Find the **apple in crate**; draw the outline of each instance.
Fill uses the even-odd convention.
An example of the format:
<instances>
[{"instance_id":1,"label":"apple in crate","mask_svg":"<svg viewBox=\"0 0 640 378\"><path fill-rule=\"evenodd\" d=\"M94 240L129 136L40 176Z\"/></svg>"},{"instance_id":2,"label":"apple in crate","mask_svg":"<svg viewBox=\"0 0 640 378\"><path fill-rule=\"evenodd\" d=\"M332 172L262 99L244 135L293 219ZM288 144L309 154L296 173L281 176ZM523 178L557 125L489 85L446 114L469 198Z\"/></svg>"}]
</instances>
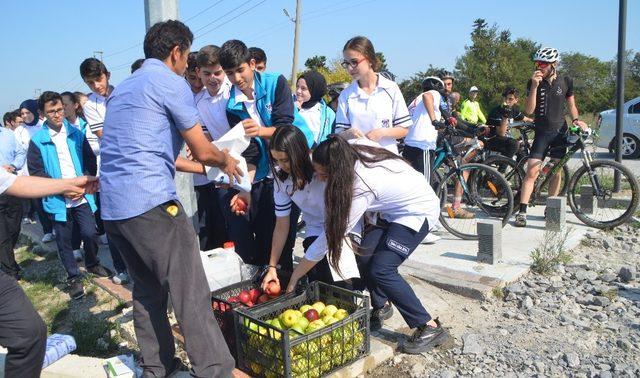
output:
<instances>
[{"instance_id":1,"label":"apple in crate","mask_svg":"<svg viewBox=\"0 0 640 378\"><path fill-rule=\"evenodd\" d=\"M280 321L286 328L290 328L294 326L296 324L298 317L295 310L289 309L285 311L280 315Z\"/></svg>"},{"instance_id":2,"label":"apple in crate","mask_svg":"<svg viewBox=\"0 0 640 378\"><path fill-rule=\"evenodd\" d=\"M250 298L251 302L256 303L258 303L258 300L261 294L260 290L256 289L258 288L254 288L249 290Z\"/></svg>"},{"instance_id":3,"label":"apple in crate","mask_svg":"<svg viewBox=\"0 0 640 378\"><path fill-rule=\"evenodd\" d=\"M319 319L319 315L317 310L312 308L312 309L307 310L304 314L304 315L309 322L312 322Z\"/></svg>"},{"instance_id":4,"label":"apple in crate","mask_svg":"<svg viewBox=\"0 0 640 378\"><path fill-rule=\"evenodd\" d=\"M260 295L257 301L257 303L261 304L262 303L268 302L270 299L268 295L267 294L264 294Z\"/></svg>"},{"instance_id":5,"label":"apple in crate","mask_svg":"<svg viewBox=\"0 0 640 378\"><path fill-rule=\"evenodd\" d=\"M273 298L281 294L281 289L280 285L277 281L273 280L268 283L265 291L268 296Z\"/></svg>"}]
</instances>

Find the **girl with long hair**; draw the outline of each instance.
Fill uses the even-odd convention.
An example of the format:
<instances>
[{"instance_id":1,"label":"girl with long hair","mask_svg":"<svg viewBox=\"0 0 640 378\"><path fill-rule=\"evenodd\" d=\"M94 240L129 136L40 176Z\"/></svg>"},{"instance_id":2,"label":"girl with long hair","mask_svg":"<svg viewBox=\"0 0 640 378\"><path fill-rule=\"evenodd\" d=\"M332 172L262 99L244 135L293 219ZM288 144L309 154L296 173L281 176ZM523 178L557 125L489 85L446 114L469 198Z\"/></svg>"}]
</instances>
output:
<instances>
[{"instance_id":1,"label":"girl with long hair","mask_svg":"<svg viewBox=\"0 0 640 378\"><path fill-rule=\"evenodd\" d=\"M403 96L397 84L378 73L381 63L370 40L362 36L358 36L347 41L343 48L343 60L342 65L354 81L340 93L336 115L336 132L343 132L347 138L364 137L378 143L383 147L394 153L398 154L397 140L406 136L413 123L410 116Z\"/></svg>"},{"instance_id":2,"label":"girl with long hair","mask_svg":"<svg viewBox=\"0 0 640 378\"><path fill-rule=\"evenodd\" d=\"M402 346L403 352L415 354L425 352L449 339L448 332L425 309L408 283L399 275L398 268L411 254L428 233L431 225L435 224L440 211L439 201L423 175L413 169L404 159L382 148L360 144L351 144L339 136L331 136L313 151L313 165L317 179L326 181L325 198L325 234L321 234L308 249L304 257L293 273L287 291L293 290L298 279L326 255L331 266L336 267L345 252L342 242L349 231L353 229L365 212L377 212L380 219L372 230L365 232L359 257L360 269L370 294L373 309L372 328L376 328L376 321L380 327L385 317L382 313L390 314L388 301L395 306L414 333Z\"/></svg>"},{"instance_id":3,"label":"girl with long hair","mask_svg":"<svg viewBox=\"0 0 640 378\"><path fill-rule=\"evenodd\" d=\"M271 139L270 144L270 155L271 165L274 177L274 196L276 223L273 234L271 253L266 275L263 280L263 287L272 280L278 280L276 269L289 232L290 214L291 209L294 204L299 207L306 226L305 238L303 242L303 247L306 251L313 242L324 232L325 218L325 204L324 200L325 182L317 179L312 165L310 152L304 135L296 126L278 126ZM351 278L359 277L355 256L347 253L337 260L336 264L330 265L326 257L322 258L308 273L310 281L317 280L351 289L353 288ZM350 244L345 242L343 248L350 248Z\"/></svg>"}]
</instances>

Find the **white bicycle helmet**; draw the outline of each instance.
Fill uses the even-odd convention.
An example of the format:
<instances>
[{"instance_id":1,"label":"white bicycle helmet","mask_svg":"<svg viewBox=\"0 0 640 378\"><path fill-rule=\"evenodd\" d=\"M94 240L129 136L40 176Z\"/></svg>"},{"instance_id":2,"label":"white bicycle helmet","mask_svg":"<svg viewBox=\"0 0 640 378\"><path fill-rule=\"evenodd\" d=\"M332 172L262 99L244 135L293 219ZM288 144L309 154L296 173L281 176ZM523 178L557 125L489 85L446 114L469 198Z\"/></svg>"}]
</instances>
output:
<instances>
[{"instance_id":1,"label":"white bicycle helmet","mask_svg":"<svg viewBox=\"0 0 640 378\"><path fill-rule=\"evenodd\" d=\"M533 59L534 61L538 61L552 63L558 61L559 54L557 49L549 47L542 47L535 53Z\"/></svg>"}]
</instances>

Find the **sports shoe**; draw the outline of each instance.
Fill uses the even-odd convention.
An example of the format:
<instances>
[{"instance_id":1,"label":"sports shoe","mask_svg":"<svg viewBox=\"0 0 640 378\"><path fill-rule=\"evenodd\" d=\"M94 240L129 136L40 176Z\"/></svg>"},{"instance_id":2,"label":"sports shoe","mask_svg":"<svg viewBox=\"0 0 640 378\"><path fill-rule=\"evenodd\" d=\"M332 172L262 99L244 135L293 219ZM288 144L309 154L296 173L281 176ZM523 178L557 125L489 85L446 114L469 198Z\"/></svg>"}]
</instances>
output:
<instances>
[{"instance_id":1,"label":"sports shoe","mask_svg":"<svg viewBox=\"0 0 640 378\"><path fill-rule=\"evenodd\" d=\"M102 277L109 277L113 276L113 272L108 269L100 264L96 264L96 265L87 268L87 271L97 276Z\"/></svg>"},{"instance_id":2,"label":"sports shoe","mask_svg":"<svg viewBox=\"0 0 640 378\"><path fill-rule=\"evenodd\" d=\"M421 244L433 244L437 241L441 239L441 237L432 233L429 233L421 242Z\"/></svg>"},{"instance_id":3,"label":"sports shoe","mask_svg":"<svg viewBox=\"0 0 640 378\"><path fill-rule=\"evenodd\" d=\"M527 217L526 213L518 213L516 216L514 224L515 227L526 227L527 221Z\"/></svg>"},{"instance_id":4,"label":"sports shoe","mask_svg":"<svg viewBox=\"0 0 640 378\"><path fill-rule=\"evenodd\" d=\"M77 250L73 250L73 254L76 261L77 262L83 261L82 260L83 258L82 249L75 249Z\"/></svg>"},{"instance_id":5,"label":"sports shoe","mask_svg":"<svg viewBox=\"0 0 640 378\"><path fill-rule=\"evenodd\" d=\"M464 209L460 207L454 209L453 207L447 207L447 211L450 218L461 219L471 219L475 218L475 214Z\"/></svg>"},{"instance_id":6,"label":"sports shoe","mask_svg":"<svg viewBox=\"0 0 640 378\"><path fill-rule=\"evenodd\" d=\"M409 338L402 346L403 352L409 354L416 354L425 353L429 351L433 348L441 345L450 339L449 332L443 328L438 319L433 319L438 326L434 327L428 326L418 327Z\"/></svg>"},{"instance_id":7,"label":"sports shoe","mask_svg":"<svg viewBox=\"0 0 640 378\"><path fill-rule=\"evenodd\" d=\"M73 278L69 283L69 294L71 298L75 299L79 299L83 297L85 293L84 292L84 288L82 283L80 279L78 278Z\"/></svg>"},{"instance_id":8,"label":"sports shoe","mask_svg":"<svg viewBox=\"0 0 640 378\"><path fill-rule=\"evenodd\" d=\"M22 224L35 224L36 222L27 217L25 217L24 219L23 217Z\"/></svg>"},{"instance_id":9,"label":"sports shoe","mask_svg":"<svg viewBox=\"0 0 640 378\"><path fill-rule=\"evenodd\" d=\"M387 302L383 307L378 309L374 309L371 313L370 318L370 328L372 331L376 331L382 328L384 321L392 317L394 311L392 306Z\"/></svg>"},{"instance_id":10,"label":"sports shoe","mask_svg":"<svg viewBox=\"0 0 640 378\"><path fill-rule=\"evenodd\" d=\"M128 283L130 280L129 276L126 272L122 272L113 276L112 279L113 283L117 284L118 285L122 285Z\"/></svg>"},{"instance_id":11,"label":"sports shoe","mask_svg":"<svg viewBox=\"0 0 640 378\"><path fill-rule=\"evenodd\" d=\"M41 243L47 243L55 240L55 235L52 233L45 233L43 237L41 241L43 242Z\"/></svg>"},{"instance_id":12,"label":"sports shoe","mask_svg":"<svg viewBox=\"0 0 640 378\"><path fill-rule=\"evenodd\" d=\"M102 245L107 245L108 243L108 241L106 233L105 234L99 235L99 243Z\"/></svg>"}]
</instances>

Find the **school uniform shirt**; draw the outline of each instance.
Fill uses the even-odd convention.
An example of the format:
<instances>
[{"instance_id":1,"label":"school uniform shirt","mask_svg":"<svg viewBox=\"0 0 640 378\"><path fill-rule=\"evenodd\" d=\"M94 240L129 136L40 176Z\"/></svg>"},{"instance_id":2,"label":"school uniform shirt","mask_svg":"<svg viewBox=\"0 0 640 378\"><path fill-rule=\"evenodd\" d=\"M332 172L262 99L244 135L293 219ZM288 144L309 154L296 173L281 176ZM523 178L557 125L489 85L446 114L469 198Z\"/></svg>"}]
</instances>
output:
<instances>
[{"instance_id":1,"label":"school uniform shirt","mask_svg":"<svg viewBox=\"0 0 640 378\"><path fill-rule=\"evenodd\" d=\"M57 132L51 128L49 128L49 133L52 141L55 145L60 167L61 177L62 179L78 177L77 176L67 142L67 132L64 126ZM87 202L83 195L80 200L74 200L65 197L66 207L69 208L76 207Z\"/></svg>"},{"instance_id":2,"label":"school uniform shirt","mask_svg":"<svg viewBox=\"0 0 640 378\"><path fill-rule=\"evenodd\" d=\"M196 104L202 125L206 128L213 140L217 140L230 130L230 125L227 118L226 111L227 102L229 99L230 92L232 85L226 76L218 92L213 96L206 90L200 98L196 100Z\"/></svg>"},{"instance_id":3,"label":"school uniform shirt","mask_svg":"<svg viewBox=\"0 0 640 378\"><path fill-rule=\"evenodd\" d=\"M100 150L98 137L92 132L91 133L90 127L86 123L84 130L82 130L82 122L80 117L76 117L75 123L69 123L77 129L84 132L86 138L92 150L96 156L98 167L99 170L100 162Z\"/></svg>"},{"instance_id":4,"label":"school uniform shirt","mask_svg":"<svg viewBox=\"0 0 640 378\"><path fill-rule=\"evenodd\" d=\"M321 121L321 103L319 102L313 106L307 109L301 108L299 110L300 115L303 117L312 133L313 133L314 142L318 143L318 141L322 126Z\"/></svg>"},{"instance_id":5,"label":"school uniform shirt","mask_svg":"<svg viewBox=\"0 0 640 378\"><path fill-rule=\"evenodd\" d=\"M342 91L339 97L336 115L336 132L342 132L353 127L358 129L365 135L372 130L380 128L402 127L409 128L413 123L401 92L397 84L378 74L378 84L372 93L368 94L359 87L357 80L352 82L349 86ZM392 152L398 154L397 142L394 138L386 137L379 141L380 145Z\"/></svg>"},{"instance_id":6,"label":"school uniform shirt","mask_svg":"<svg viewBox=\"0 0 640 378\"><path fill-rule=\"evenodd\" d=\"M102 130L104 121L105 120L106 110L107 97L102 96L93 92L88 95L88 99L83 106L83 110L85 118L92 133L96 134L95 133ZM110 87L110 92L113 92L113 87Z\"/></svg>"},{"instance_id":7,"label":"school uniform shirt","mask_svg":"<svg viewBox=\"0 0 640 378\"><path fill-rule=\"evenodd\" d=\"M388 222L401 224L415 231L419 231L426 218L430 228L436 224L440 211L440 204L439 200L423 175L415 170L403 160L385 160L367 167L359 161L355 164L355 178L353 192L353 200L347 226L347 234L355 227L366 211L378 212L380 217ZM308 260L320 261L327 254L327 243L326 236L323 232L311 245L305 255Z\"/></svg>"},{"instance_id":8,"label":"school uniform shirt","mask_svg":"<svg viewBox=\"0 0 640 378\"><path fill-rule=\"evenodd\" d=\"M423 94L418 95L411 103L408 108L413 123L404 141L406 145L424 150L433 150L436 148L437 132L432 123L434 121L439 121L441 117L440 105L442 97L440 93L434 90L431 90L426 93L430 93L433 98L435 120L431 120L423 101Z\"/></svg>"},{"instance_id":9,"label":"school uniform shirt","mask_svg":"<svg viewBox=\"0 0 640 378\"><path fill-rule=\"evenodd\" d=\"M193 179L193 183L194 187L201 186L209 184L213 180L208 179L206 175L194 173L192 177ZM202 90L197 93L194 93L194 102L197 104L203 98L208 94L206 87L203 87ZM204 126L202 127L204 135L210 134ZM203 124L201 121L201 125Z\"/></svg>"},{"instance_id":10,"label":"school uniform shirt","mask_svg":"<svg viewBox=\"0 0 640 378\"><path fill-rule=\"evenodd\" d=\"M249 116L261 126L264 127L264 123L261 118L256 106L255 95L255 91L252 86L253 96L254 100L250 100L239 88L234 86L233 88L236 101L236 103L244 103L246 109ZM255 86L255 80L253 84Z\"/></svg>"},{"instance_id":11,"label":"school uniform shirt","mask_svg":"<svg viewBox=\"0 0 640 378\"><path fill-rule=\"evenodd\" d=\"M22 147L26 151L28 150L30 141L32 137L42 129L43 122L40 119L36 124L32 126L28 126L24 123L17 127L14 132L17 141ZM26 163L18 173L21 176L27 176L29 175Z\"/></svg>"},{"instance_id":12,"label":"school uniform shirt","mask_svg":"<svg viewBox=\"0 0 640 378\"><path fill-rule=\"evenodd\" d=\"M302 217L305 222L305 237L319 236L324 234L324 226L325 212L324 195L326 183L316 179L314 174L314 178L302 190L298 190L292 193L293 183L289 177L283 182L276 177L274 180L274 204L276 217L289 217L293 202L300 208ZM339 281L355 277L359 277L359 273L354 253L343 253L338 264L342 275L338 274L330 264L330 269L334 280ZM343 243L343 249L350 247Z\"/></svg>"},{"instance_id":13,"label":"school uniform shirt","mask_svg":"<svg viewBox=\"0 0 640 378\"><path fill-rule=\"evenodd\" d=\"M0 169L0 195L4 193L8 188L12 186L17 178L17 176L9 173L5 170L4 169Z\"/></svg>"}]
</instances>

